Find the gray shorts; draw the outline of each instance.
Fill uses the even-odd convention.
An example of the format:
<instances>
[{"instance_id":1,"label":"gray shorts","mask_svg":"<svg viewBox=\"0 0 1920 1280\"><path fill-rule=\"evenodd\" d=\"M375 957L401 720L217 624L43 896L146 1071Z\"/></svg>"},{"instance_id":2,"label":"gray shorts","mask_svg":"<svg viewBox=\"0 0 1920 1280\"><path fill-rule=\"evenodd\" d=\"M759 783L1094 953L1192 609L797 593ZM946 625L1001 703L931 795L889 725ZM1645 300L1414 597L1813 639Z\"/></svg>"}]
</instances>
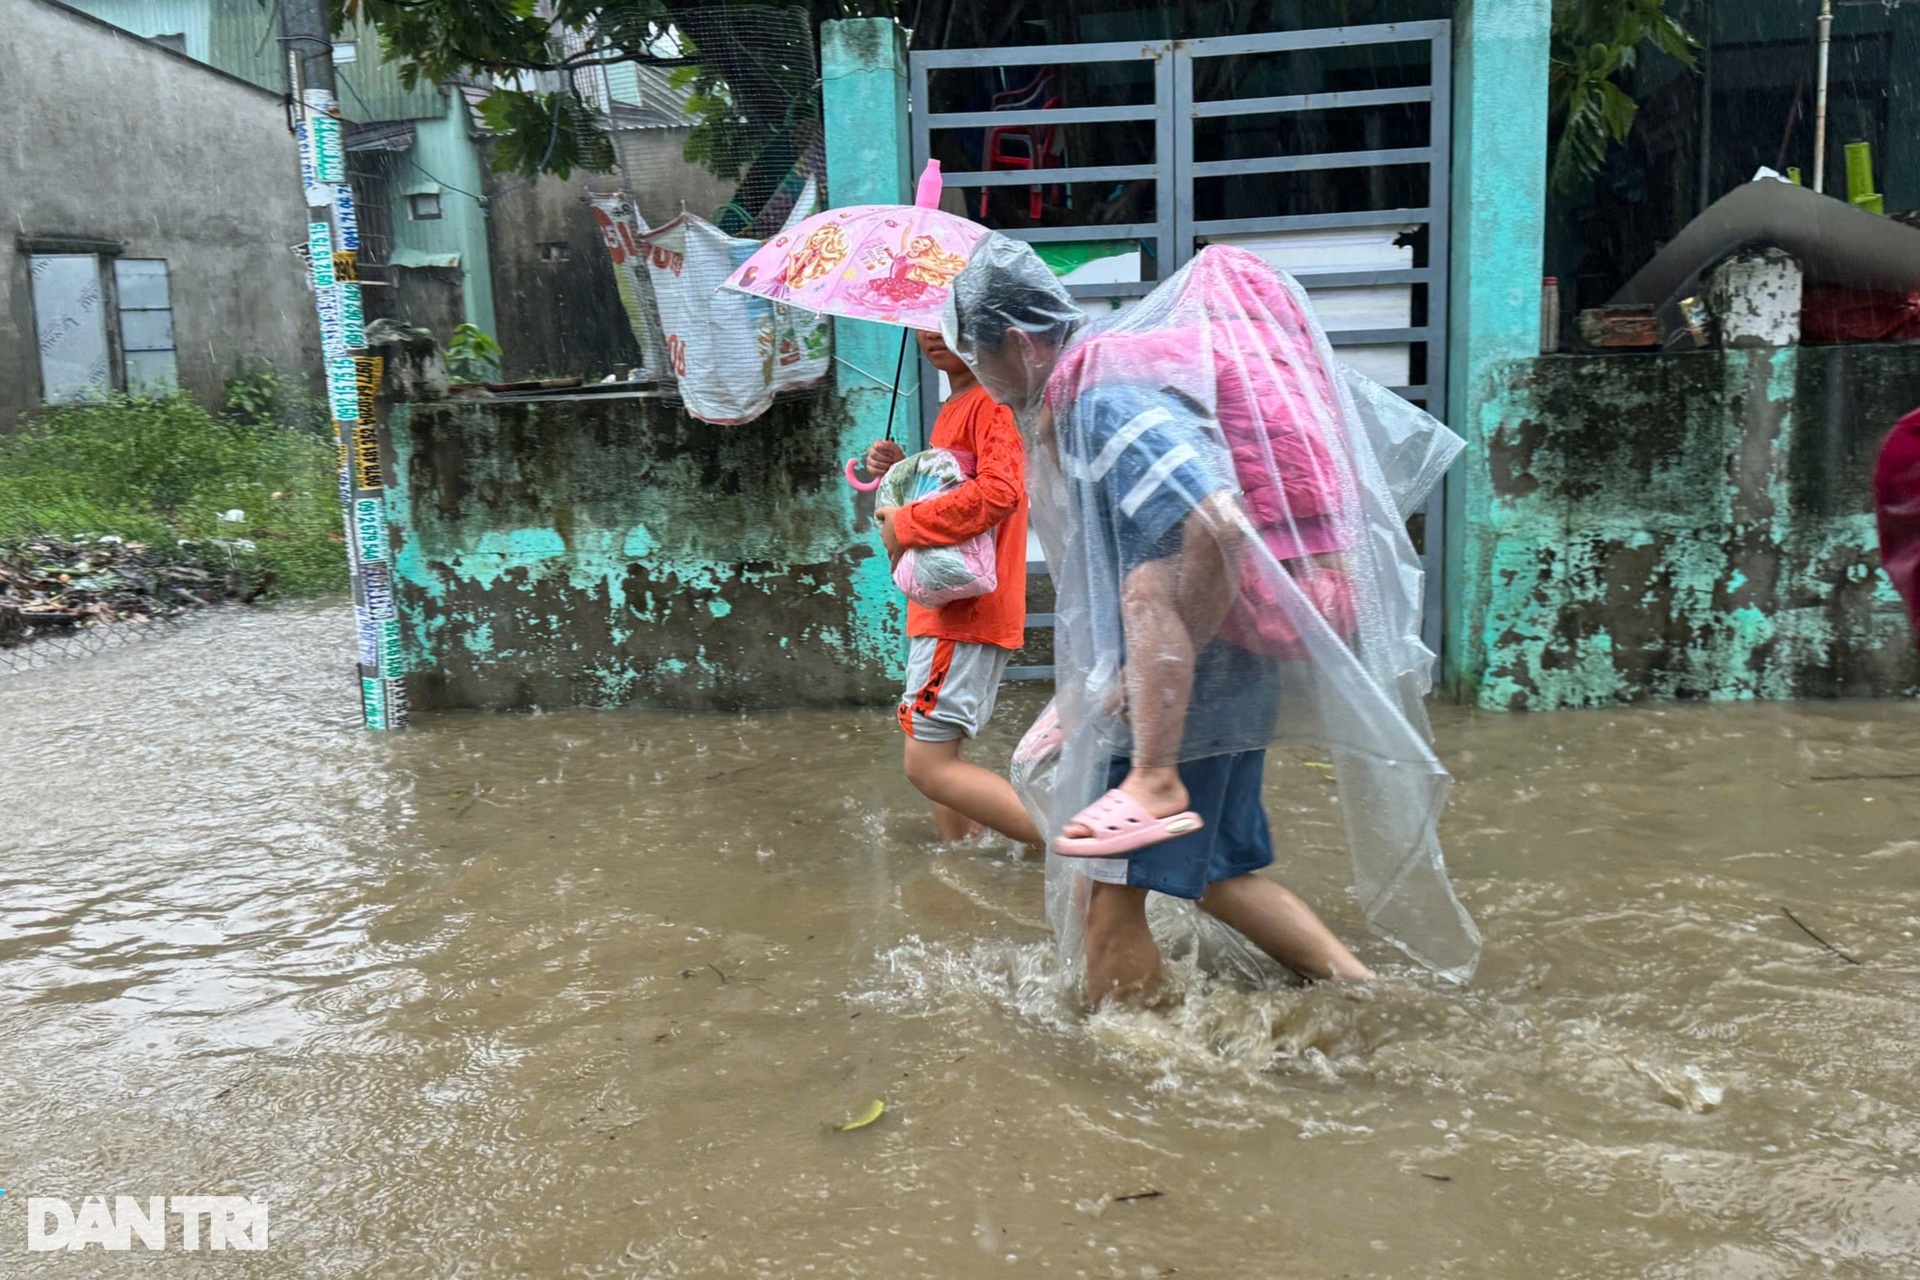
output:
<instances>
[{"instance_id":1,"label":"gray shorts","mask_svg":"<svg viewBox=\"0 0 1920 1280\"><path fill-rule=\"evenodd\" d=\"M905 694L898 707L898 719L905 734L918 741L943 742L975 737L992 716L1003 674L1013 652L996 646L928 637L911 637Z\"/></svg>"}]
</instances>

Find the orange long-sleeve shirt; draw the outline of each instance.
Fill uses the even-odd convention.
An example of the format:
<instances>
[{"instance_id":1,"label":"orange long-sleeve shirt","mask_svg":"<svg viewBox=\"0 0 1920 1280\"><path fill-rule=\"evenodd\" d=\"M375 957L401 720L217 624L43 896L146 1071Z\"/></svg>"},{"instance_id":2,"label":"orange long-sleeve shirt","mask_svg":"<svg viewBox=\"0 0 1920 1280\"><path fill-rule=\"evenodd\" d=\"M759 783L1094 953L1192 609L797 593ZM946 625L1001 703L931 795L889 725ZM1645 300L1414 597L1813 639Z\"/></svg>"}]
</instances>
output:
<instances>
[{"instance_id":1,"label":"orange long-sleeve shirt","mask_svg":"<svg viewBox=\"0 0 1920 1280\"><path fill-rule=\"evenodd\" d=\"M995 530L997 586L994 592L931 609L909 601L907 634L1018 649L1024 643L1026 587L1027 511L1023 445L1012 413L977 387L946 401L937 417L929 445L973 454L977 468L973 479L950 491L903 507L893 521L895 534L903 548L951 546L990 529Z\"/></svg>"}]
</instances>

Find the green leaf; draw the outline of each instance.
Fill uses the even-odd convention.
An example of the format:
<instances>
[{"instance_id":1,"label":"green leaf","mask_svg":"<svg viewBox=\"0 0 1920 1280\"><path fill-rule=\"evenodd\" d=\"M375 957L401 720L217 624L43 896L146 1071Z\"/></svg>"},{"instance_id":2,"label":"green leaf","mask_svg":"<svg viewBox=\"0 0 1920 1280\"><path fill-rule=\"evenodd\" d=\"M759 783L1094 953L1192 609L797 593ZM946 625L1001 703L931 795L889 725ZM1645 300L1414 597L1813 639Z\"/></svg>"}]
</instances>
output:
<instances>
[{"instance_id":1,"label":"green leaf","mask_svg":"<svg viewBox=\"0 0 1920 1280\"><path fill-rule=\"evenodd\" d=\"M482 118L495 135L492 158L496 170L519 173L531 179L546 171L566 179L576 167L599 173L611 170L616 162L611 139L600 126L591 108L571 93L533 93L517 90L496 89L480 104Z\"/></svg>"},{"instance_id":2,"label":"green leaf","mask_svg":"<svg viewBox=\"0 0 1920 1280\"><path fill-rule=\"evenodd\" d=\"M1607 81L1600 84L1600 113L1608 133L1615 142L1623 141L1627 138L1639 107L1625 92L1614 83Z\"/></svg>"},{"instance_id":3,"label":"green leaf","mask_svg":"<svg viewBox=\"0 0 1920 1280\"><path fill-rule=\"evenodd\" d=\"M1691 66L1696 42L1680 23L1665 12L1663 0L1554 0L1549 69L1549 109L1552 132L1549 173L1552 189L1565 196L1576 193L1600 173L1610 148L1629 137L1639 108L1616 78L1633 71L1641 48L1646 44Z\"/></svg>"}]
</instances>

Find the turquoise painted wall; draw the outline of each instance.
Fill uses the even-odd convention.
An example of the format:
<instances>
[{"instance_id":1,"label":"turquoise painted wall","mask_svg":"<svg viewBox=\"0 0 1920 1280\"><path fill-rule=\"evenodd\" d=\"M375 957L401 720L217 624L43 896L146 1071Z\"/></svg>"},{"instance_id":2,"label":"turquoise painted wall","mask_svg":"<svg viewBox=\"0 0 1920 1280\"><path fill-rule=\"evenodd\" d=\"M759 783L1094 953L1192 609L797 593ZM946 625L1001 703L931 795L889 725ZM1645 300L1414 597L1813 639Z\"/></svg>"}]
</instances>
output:
<instances>
[{"instance_id":1,"label":"turquoise painted wall","mask_svg":"<svg viewBox=\"0 0 1920 1280\"><path fill-rule=\"evenodd\" d=\"M1444 676L1451 687L1467 691L1486 663L1480 621L1486 607L1493 544L1486 517L1491 501L1486 460L1487 441L1501 421L1510 369L1540 352L1540 296L1544 248L1549 0L1460 0L1455 19L1448 424L1467 441L1466 453L1447 478Z\"/></svg>"},{"instance_id":2,"label":"turquoise painted wall","mask_svg":"<svg viewBox=\"0 0 1920 1280\"><path fill-rule=\"evenodd\" d=\"M751 708L885 702L897 688L855 585L869 563L886 561L854 526L836 464L846 425L841 402L830 397L782 401L750 425L720 430L694 420L662 400L636 397L507 402L441 402L398 405L384 428L397 598L408 657L410 697L417 708L524 708L635 703L690 708Z\"/></svg>"},{"instance_id":3,"label":"turquoise painted wall","mask_svg":"<svg viewBox=\"0 0 1920 1280\"><path fill-rule=\"evenodd\" d=\"M828 181L834 207L911 202L906 34L888 19L857 19L822 23L820 38ZM840 446L843 458L863 454L869 442L882 438L893 402L895 439L919 440L918 358L908 358L895 404L892 373L897 366L904 331L876 324L841 320L834 322L838 388L846 406L847 427ZM862 632L885 655L891 675L904 679L904 608L883 556L864 562L855 581ZM868 529L872 502L841 486L842 499L858 528Z\"/></svg>"},{"instance_id":4,"label":"turquoise painted wall","mask_svg":"<svg viewBox=\"0 0 1920 1280\"><path fill-rule=\"evenodd\" d=\"M1744 699L1906 694L1920 684L1920 668L1904 610L1880 568L1869 493L1871 465L1885 431L1920 398L1920 348L1855 346L1655 355L1548 357L1511 366L1494 404L1498 420L1486 437L1482 480L1489 502L1476 531L1487 556L1485 606L1473 617L1475 651L1485 658L1468 682L1478 706L1507 710L1596 706L1654 698Z\"/></svg>"}]
</instances>

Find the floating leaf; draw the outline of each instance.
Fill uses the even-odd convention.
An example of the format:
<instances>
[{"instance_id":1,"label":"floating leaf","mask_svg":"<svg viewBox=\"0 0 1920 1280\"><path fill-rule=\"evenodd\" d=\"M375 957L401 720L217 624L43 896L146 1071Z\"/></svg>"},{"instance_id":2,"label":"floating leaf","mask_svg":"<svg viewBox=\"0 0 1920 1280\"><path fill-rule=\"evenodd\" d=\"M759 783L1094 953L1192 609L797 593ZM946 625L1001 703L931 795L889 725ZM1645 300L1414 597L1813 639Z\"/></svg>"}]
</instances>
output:
<instances>
[{"instance_id":1,"label":"floating leaf","mask_svg":"<svg viewBox=\"0 0 1920 1280\"><path fill-rule=\"evenodd\" d=\"M835 1126L836 1131L847 1132L870 1126L881 1118L885 1111L885 1104L883 1100L876 1099L870 1103L860 1113L841 1125Z\"/></svg>"}]
</instances>

